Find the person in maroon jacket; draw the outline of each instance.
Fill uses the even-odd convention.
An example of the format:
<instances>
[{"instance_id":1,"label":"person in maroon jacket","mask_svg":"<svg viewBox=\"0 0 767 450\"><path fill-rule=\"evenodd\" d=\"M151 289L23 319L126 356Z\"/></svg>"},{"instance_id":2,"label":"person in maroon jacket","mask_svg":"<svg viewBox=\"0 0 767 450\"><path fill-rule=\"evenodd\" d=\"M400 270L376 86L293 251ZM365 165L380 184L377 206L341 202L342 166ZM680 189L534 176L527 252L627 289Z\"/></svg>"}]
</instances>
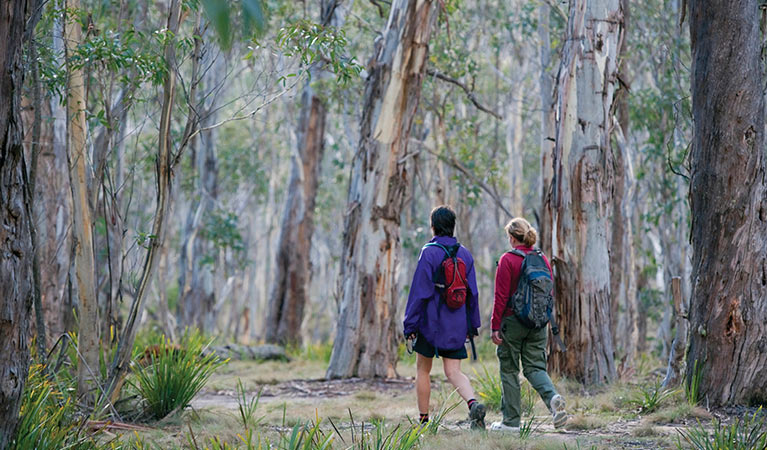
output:
<instances>
[{"instance_id":1,"label":"person in maroon jacket","mask_svg":"<svg viewBox=\"0 0 767 450\"><path fill-rule=\"evenodd\" d=\"M502 385L502 406L503 420L492 423L490 429L496 431L517 431L520 425L520 405L519 364L521 359L524 375L539 394L552 413L555 427L559 428L566 423L565 400L556 390L546 371L546 349L548 334L548 328L535 329L529 328L522 324L515 315L510 300L517 288L520 276L523 257L508 251L501 258L498 264L496 273L494 306L491 320L492 340L497 346L497 354L500 364L500 373ZM532 252L537 239L537 233L525 218L514 218L505 227L511 248L518 250L526 254ZM549 261L543 256L550 273L552 273Z\"/></svg>"}]
</instances>

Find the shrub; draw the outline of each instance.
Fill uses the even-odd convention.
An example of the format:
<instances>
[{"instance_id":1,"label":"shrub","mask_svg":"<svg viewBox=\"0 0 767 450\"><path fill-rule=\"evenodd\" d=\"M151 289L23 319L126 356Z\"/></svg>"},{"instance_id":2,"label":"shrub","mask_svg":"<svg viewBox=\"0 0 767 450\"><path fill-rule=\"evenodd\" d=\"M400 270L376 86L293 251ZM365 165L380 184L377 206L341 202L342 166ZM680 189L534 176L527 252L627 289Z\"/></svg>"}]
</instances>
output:
<instances>
[{"instance_id":1,"label":"shrub","mask_svg":"<svg viewBox=\"0 0 767 450\"><path fill-rule=\"evenodd\" d=\"M130 381L144 402L148 413L153 419L161 419L175 411L183 409L202 388L212 373L225 362L213 353L203 354L209 344L205 342L203 337L198 332L186 332L177 346L163 336L160 342L148 349L143 364L134 365L133 372L136 379Z\"/></svg>"}]
</instances>

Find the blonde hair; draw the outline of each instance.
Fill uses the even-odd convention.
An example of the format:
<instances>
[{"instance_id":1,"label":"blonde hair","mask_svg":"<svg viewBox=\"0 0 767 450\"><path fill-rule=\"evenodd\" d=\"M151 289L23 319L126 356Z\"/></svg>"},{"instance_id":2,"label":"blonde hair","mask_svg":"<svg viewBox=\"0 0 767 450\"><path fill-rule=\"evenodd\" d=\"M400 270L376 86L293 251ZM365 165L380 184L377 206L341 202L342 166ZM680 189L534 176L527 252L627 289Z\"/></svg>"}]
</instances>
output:
<instances>
[{"instance_id":1,"label":"blonde hair","mask_svg":"<svg viewBox=\"0 0 767 450\"><path fill-rule=\"evenodd\" d=\"M526 246L530 247L534 246L537 241L537 232L525 218L518 217L511 220L505 227L505 229L508 235L515 238Z\"/></svg>"}]
</instances>

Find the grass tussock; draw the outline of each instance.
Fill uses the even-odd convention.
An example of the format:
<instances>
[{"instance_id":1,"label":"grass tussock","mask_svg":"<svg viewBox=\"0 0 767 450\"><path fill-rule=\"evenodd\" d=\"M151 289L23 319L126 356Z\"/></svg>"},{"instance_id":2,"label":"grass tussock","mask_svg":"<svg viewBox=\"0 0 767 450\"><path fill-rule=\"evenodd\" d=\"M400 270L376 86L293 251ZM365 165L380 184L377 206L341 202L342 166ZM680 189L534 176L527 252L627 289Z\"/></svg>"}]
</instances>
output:
<instances>
[{"instance_id":1,"label":"grass tussock","mask_svg":"<svg viewBox=\"0 0 767 450\"><path fill-rule=\"evenodd\" d=\"M643 422L639 427L635 428L631 431L631 435L635 437L654 437L659 435L658 430L651 424L653 423Z\"/></svg>"},{"instance_id":2,"label":"grass tussock","mask_svg":"<svg viewBox=\"0 0 767 450\"><path fill-rule=\"evenodd\" d=\"M502 387L499 373L495 370L491 371L483 363L481 370L473 369L474 375L474 384L478 395L487 408L493 411L500 411L502 398Z\"/></svg>"},{"instance_id":3,"label":"grass tussock","mask_svg":"<svg viewBox=\"0 0 767 450\"><path fill-rule=\"evenodd\" d=\"M144 364L134 365L133 370L134 379L129 380L142 399L148 415L157 421L188 406L194 396L200 391L214 371L226 362L213 353L203 355L210 342L197 332L186 332L178 344L172 343L163 336L159 342L150 347L156 350L149 354L149 360Z\"/></svg>"},{"instance_id":4,"label":"grass tussock","mask_svg":"<svg viewBox=\"0 0 767 450\"><path fill-rule=\"evenodd\" d=\"M714 419L712 428L698 421L696 425L686 429L678 429L681 438L677 441L677 448L692 448L698 450L740 450L763 449L767 448L767 419L760 408L752 415L748 415L734 419L730 424L725 424L718 419Z\"/></svg>"},{"instance_id":5,"label":"grass tussock","mask_svg":"<svg viewBox=\"0 0 767 450\"><path fill-rule=\"evenodd\" d=\"M674 405L665 407L652 414L647 417L647 421L657 424L665 424L684 423L691 420L708 420L712 418L711 414L703 408L697 406L693 406L685 402Z\"/></svg>"},{"instance_id":6,"label":"grass tussock","mask_svg":"<svg viewBox=\"0 0 767 450\"><path fill-rule=\"evenodd\" d=\"M567 424L565 425L565 429L572 431L583 431L594 430L604 428L607 424L607 419L603 417L580 412L569 417Z\"/></svg>"}]
</instances>

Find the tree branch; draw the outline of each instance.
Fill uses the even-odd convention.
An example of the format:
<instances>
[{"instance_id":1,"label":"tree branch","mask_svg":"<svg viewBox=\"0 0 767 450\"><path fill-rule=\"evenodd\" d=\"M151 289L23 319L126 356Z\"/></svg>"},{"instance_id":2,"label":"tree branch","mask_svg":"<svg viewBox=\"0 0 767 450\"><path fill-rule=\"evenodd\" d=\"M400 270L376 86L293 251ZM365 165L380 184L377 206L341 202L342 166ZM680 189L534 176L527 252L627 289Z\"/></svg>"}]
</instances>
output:
<instances>
[{"instance_id":1,"label":"tree branch","mask_svg":"<svg viewBox=\"0 0 767 450\"><path fill-rule=\"evenodd\" d=\"M552 0L544 0L544 4L545 3L551 8L566 21L568 20L568 16L556 2Z\"/></svg>"},{"instance_id":2,"label":"tree branch","mask_svg":"<svg viewBox=\"0 0 767 450\"><path fill-rule=\"evenodd\" d=\"M461 88L466 94L469 99L475 106L479 110L491 115L499 120L503 120L503 116L479 103L473 91L467 87L464 83L448 76L436 70L427 67L426 74L428 75L453 84Z\"/></svg>"},{"instance_id":3,"label":"tree branch","mask_svg":"<svg viewBox=\"0 0 767 450\"><path fill-rule=\"evenodd\" d=\"M488 194L494 202L498 208L502 210L509 218L513 218L514 216L503 204L503 203L499 196L485 183L476 176L470 169L466 167L459 161L455 157L442 154L430 148L422 141L411 139L411 141L419 145L429 153L451 166L463 174Z\"/></svg>"}]
</instances>

